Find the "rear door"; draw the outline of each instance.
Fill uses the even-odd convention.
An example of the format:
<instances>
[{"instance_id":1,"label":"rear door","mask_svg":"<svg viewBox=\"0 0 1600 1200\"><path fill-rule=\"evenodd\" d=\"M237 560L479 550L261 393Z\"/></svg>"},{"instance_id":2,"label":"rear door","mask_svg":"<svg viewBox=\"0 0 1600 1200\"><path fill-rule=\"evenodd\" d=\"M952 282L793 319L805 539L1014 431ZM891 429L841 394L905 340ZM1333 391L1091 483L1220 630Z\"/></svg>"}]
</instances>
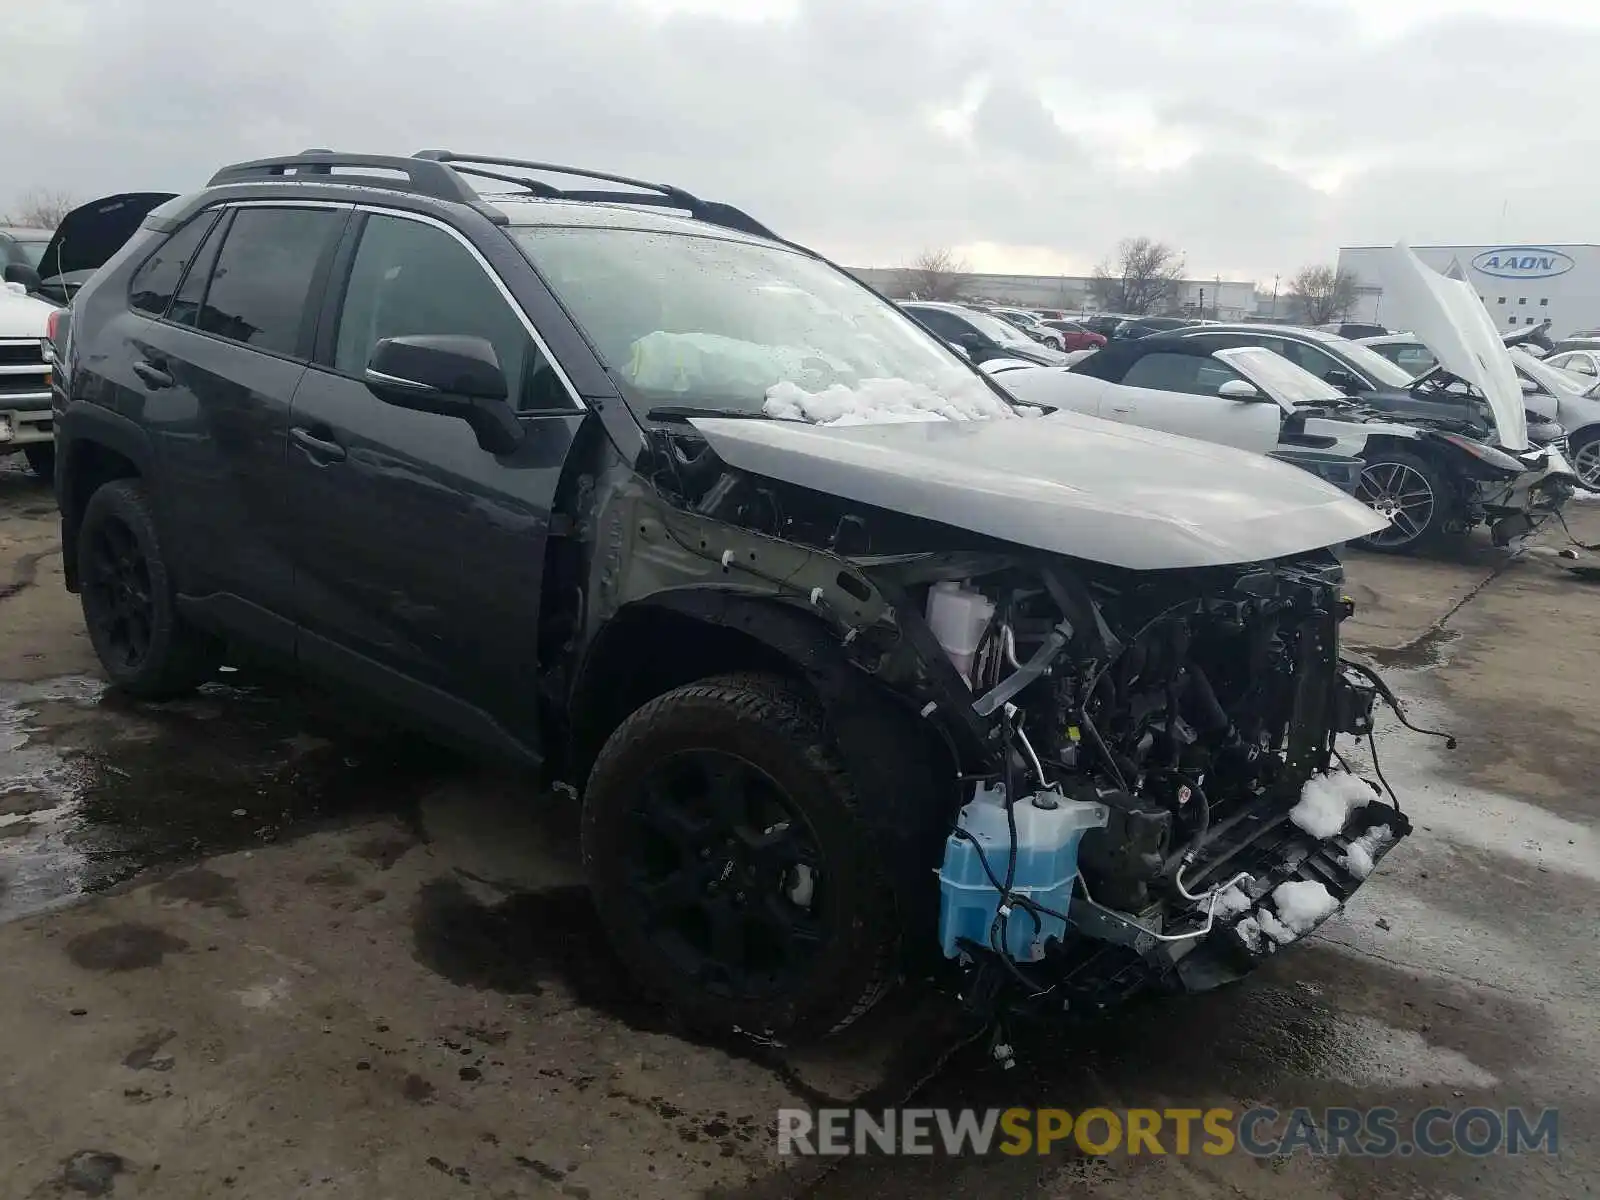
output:
<instances>
[{"instance_id":1,"label":"rear door","mask_svg":"<svg viewBox=\"0 0 1600 1200\"><path fill-rule=\"evenodd\" d=\"M1100 416L1121 422L1264 453L1277 447L1281 412L1276 403L1223 398L1217 393L1223 384L1244 378L1213 356L1158 352L1147 354L1132 363L1119 383L1109 385L1101 399Z\"/></svg>"},{"instance_id":2,"label":"rear door","mask_svg":"<svg viewBox=\"0 0 1600 1200\"><path fill-rule=\"evenodd\" d=\"M516 754L537 747L540 598L552 506L569 448L586 414L528 317L468 238L431 217L390 211L361 211L342 248L316 357L293 400L285 494L295 532L294 571L302 660L384 695L445 733ZM517 451L499 457L481 448L465 421L388 405L366 387L363 372L378 339L417 334L463 334L484 337L494 346L526 437Z\"/></svg>"},{"instance_id":3,"label":"rear door","mask_svg":"<svg viewBox=\"0 0 1600 1200\"><path fill-rule=\"evenodd\" d=\"M183 562L181 589L201 616L287 652L293 648L293 583L285 468L289 407L309 357L325 278L351 206L271 203L237 205L192 221L138 270L130 282L130 303L153 316L136 337L134 371L141 381L138 419L153 432L162 466L163 514ZM176 270L182 286L169 290Z\"/></svg>"}]
</instances>

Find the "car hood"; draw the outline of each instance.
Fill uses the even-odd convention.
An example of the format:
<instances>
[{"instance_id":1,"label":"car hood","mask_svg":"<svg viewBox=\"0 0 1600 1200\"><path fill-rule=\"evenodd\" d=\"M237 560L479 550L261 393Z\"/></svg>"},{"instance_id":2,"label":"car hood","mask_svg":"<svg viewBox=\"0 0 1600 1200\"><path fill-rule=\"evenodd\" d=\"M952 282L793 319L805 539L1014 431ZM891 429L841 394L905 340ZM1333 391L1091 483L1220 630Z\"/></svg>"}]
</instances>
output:
<instances>
[{"instance_id":1,"label":"car hood","mask_svg":"<svg viewBox=\"0 0 1600 1200\"><path fill-rule=\"evenodd\" d=\"M733 467L860 503L910 515L1040 550L1130 569L1192 568L1267 560L1343 543L1383 529L1387 522L1362 504L1301 469L1246 452L1064 412L1035 418L823 427L792 421L709 418L692 421L720 459Z\"/></svg>"},{"instance_id":2,"label":"car hood","mask_svg":"<svg viewBox=\"0 0 1600 1200\"><path fill-rule=\"evenodd\" d=\"M69 272L95 270L111 258L132 236L149 212L174 197L174 193L129 193L103 197L70 211L62 220L45 250L38 269L41 277L47 280Z\"/></svg>"},{"instance_id":3,"label":"car hood","mask_svg":"<svg viewBox=\"0 0 1600 1200\"><path fill-rule=\"evenodd\" d=\"M14 291L8 288L0 288L0 338L43 338L46 333L49 314L55 310L55 306L31 296Z\"/></svg>"},{"instance_id":4,"label":"car hood","mask_svg":"<svg viewBox=\"0 0 1600 1200\"><path fill-rule=\"evenodd\" d=\"M1448 278L1427 267L1403 241L1384 254L1378 268L1388 301L1398 311L1406 312L1413 332L1432 352L1443 369L1480 391L1493 413L1499 445L1517 452L1529 447L1521 386L1510 355L1474 288L1463 280Z\"/></svg>"}]
</instances>

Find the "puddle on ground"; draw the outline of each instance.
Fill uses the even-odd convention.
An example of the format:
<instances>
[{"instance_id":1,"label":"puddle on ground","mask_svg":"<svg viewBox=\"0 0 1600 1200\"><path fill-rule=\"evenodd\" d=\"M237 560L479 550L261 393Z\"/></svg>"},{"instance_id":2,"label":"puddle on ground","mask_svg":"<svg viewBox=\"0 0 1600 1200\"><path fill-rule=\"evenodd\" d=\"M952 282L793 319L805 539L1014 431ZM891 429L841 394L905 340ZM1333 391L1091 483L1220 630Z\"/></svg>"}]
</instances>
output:
<instances>
[{"instance_id":1,"label":"puddle on ground","mask_svg":"<svg viewBox=\"0 0 1600 1200\"><path fill-rule=\"evenodd\" d=\"M51 908L123 882L150 866L263 845L330 820L387 812L410 819L419 793L457 761L443 750L386 728L362 725L323 698L249 684L208 686L192 697L161 704L136 704L93 679L71 677L30 684L0 683L0 921Z\"/></svg>"},{"instance_id":2,"label":"puddle on ground","mask_svg":"<svg viewBox=\"0 0 1600 1200\"><path fill-rule=\"evenodd\" d=\"M1354 647L1354 652L1382 670L1425 670L1445 665L1448 659L1447 649L1461 637L1460 632L1440 624L1399 647L1388 648L1369 646Z\"/></svg>"}]
</instances>

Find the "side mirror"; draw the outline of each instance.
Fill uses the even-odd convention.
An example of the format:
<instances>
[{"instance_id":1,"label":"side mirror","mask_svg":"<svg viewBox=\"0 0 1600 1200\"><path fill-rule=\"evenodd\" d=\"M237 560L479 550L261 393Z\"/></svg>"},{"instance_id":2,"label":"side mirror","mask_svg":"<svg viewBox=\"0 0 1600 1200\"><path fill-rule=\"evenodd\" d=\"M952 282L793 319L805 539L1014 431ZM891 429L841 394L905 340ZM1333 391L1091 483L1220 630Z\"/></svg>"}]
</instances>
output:
<instances>
[{"instance_id":1,"label":"side mirror","mask_svg":"<svg viewBox=\"0 0 1600 1200\"><path fill-rule=\"evenodd\" d=\"M21 284L29 293L36 292L42 287L42 279L37 270L30 265L23 263L9 263L4 268L3 276L4 282Z\"/></svg>"},{"instance_id":2,"label":"side mirror","mask_svg":"<svg viewBox=\"0 0 1600 1200\"><path fill-rule=\"evenodd\" d=\"M1232 379L1224 382L1219 386L1217 394L1221 398L1243 403L1259 402L1265 400L1259 389L1244 379Z\"/></svg>"},{"instance_id":3,"label":"side mirror","mask_svg":"<svg viewBox=\"0 0 1600 1200\"><path fill-rule=\"evenodd\" d=\"M946 342L950 348L965 359L971 361L971 355L966 346L954 341Z\"/></svg>"},{"instance_id":4,"label":"side mirror","mask_svg":"<svg viewBox=\"0 0 1600 1200\"><path fill-rule=\"evenodd\" d=\"M1520 380L1521 391L1525 395L1535 395L1540 394L1541 390L1540 386L1533 380L1525 377Z\"/></svg>"},{"instance_id":5,"label":"side mirror","mask_svg":"<svg viewBox=\"0 0 1600 1200\"><path fill-rule=\"evenodd\" d=\"M523 430L507 402L507 383L493 347L485 338L457 335L418 335L381 339L373 349L364 375L367 386L380 400L397 406L462 419L472 428L482 449L497 455L513 452L522 441Z\"/></svg>"}]
</instances>

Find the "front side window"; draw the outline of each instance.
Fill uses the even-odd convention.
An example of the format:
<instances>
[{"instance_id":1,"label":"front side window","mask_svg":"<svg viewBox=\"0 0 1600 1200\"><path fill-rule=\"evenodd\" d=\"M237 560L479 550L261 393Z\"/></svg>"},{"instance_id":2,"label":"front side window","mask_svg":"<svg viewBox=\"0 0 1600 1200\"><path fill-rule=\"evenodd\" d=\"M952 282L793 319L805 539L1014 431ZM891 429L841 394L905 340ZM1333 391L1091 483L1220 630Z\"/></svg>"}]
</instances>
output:
<instances>
[{"instance_id":1,"label":"front side window","mask_svg":"<svg viewBox=\"0 0 1600 1200\"><path fill-rule=\"evenodd\" d=\"M1223 384L1240 377L1236 372L1209 356L1157 352L1145 355L1130 366L1121 381L1125 386L1214 397Z\"/></svg>"},{"instance_id":2,"label":"front side window","mask_svg":"<svg viewBox=\"0 0 1600 1200\"><path fill-rule=\"evenodd\" d=\"M492 345L507 382L507 398L522 411L572 406L571 401L523 323L475 257L450 234L435 226L404 218L376 214L368 219L353 263L339 321L334 368L352 376L361 376L379 339L416 335L464 335L484 338Z\"/></svg>"},{"instance_id":3,"label":"front side window","mask_svg":"<svg viewBox=\"0 0 1600 1200\"><path fill-rule=\"evenodd\" d=\"M311 288L318 264L347 218L344 211L326 209L250 206L237 209L212 271L197 325L203 331L264 350L295 355L313 316Z\"/></svg>"},{"instance_id":4,"label":"front side window","mask_svg":"<svg viewBox=\"0 0 1600 1200\"><path fill-rule=\"evenodd\" d=\"M893 380L941 395L977 393L995 405L994 395L962 361L908 315L821 261L784 248L715 236L611 228L531 226L511 229L512 236L575 320L631 404L640 407L690 405L749 413L768 412L768 390L789 383L813 395L838 386L856 394L865 381Z\"/></svg>"},{"instance_id":5,"label":"front side window","mask_svg":"<svg viewBox=\"0 0 1600 1200\"><path fill-rule=\"evenodd\" d=\"M132 307L149 314L158 316L165 313L189 263L216 219L217 213L213 210L198 215L170 236L135 272L130 282L129 301Z\"/></svg>"}]
</instances>

